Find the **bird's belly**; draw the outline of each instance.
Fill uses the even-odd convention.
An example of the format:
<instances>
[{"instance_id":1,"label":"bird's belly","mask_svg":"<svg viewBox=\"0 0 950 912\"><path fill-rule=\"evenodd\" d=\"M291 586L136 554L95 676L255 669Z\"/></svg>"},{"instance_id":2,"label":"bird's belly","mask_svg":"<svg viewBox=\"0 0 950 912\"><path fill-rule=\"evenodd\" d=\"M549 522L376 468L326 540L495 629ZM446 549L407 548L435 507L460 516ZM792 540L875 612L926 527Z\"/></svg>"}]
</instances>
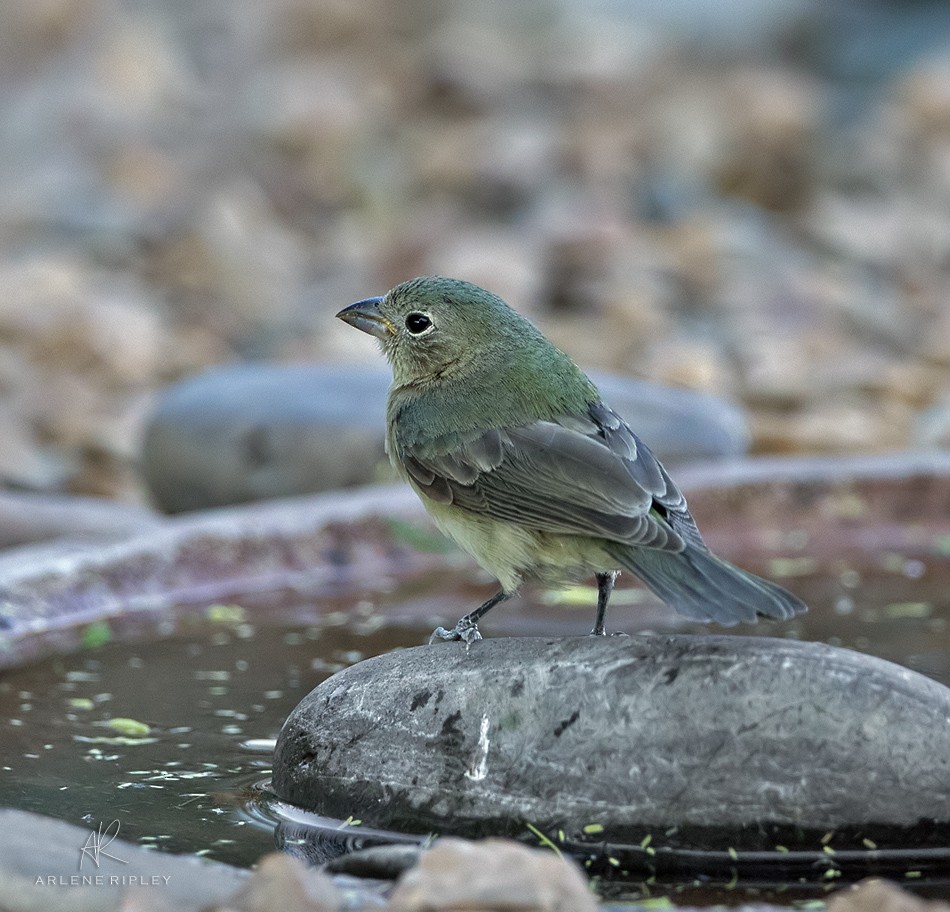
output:
<instances>
[{"instance_id":1,"label":"bird's belly","mask_svg":"<svg viewBox=\"0 0 950 912\"><path fill-rule=\"evenodd\" d=\"M550 585L558 585L585 578L595 573L616 568L596 539L538 531L522 526L473 514L451 505L438 504L423 497L423 502L438 527L468 553L486 570L497 578L506 592L514 592L524 579L535 579Z\"/></svg>"}]
</instances>

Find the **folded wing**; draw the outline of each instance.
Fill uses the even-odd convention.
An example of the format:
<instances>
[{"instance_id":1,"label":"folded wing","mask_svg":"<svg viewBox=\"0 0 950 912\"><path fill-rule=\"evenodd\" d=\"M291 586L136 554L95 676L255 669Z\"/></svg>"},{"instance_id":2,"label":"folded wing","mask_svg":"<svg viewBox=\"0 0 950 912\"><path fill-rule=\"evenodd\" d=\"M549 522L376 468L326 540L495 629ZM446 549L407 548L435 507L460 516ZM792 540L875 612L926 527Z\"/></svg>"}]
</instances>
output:
<instances>
[{"instance_id":1,"label":"folded wing","mask_svg":"<svg viewBox=\"0 0 950 912\"><path fill-rule=\"evenodd\" d=\"M600 402L592 404L586 414L565 416L516 428L499 429L459 436L448 445L441 441L438 446L401 446L396 435L400 458L416 487L428 498L482 515L556 533L601 537L615 542L677 552L691 544L706 549L682 495L659 462L619 416Z\"/></svg>"}]
</instances>

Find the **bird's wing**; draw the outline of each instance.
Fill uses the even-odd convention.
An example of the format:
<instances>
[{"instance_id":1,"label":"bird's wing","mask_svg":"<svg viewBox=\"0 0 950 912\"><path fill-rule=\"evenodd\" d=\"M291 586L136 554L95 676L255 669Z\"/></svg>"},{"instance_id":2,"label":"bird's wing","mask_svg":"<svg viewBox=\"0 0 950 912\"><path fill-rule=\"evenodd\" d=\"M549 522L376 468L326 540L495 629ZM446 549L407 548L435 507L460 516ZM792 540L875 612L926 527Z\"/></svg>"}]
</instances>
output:
<instances>
[{"instance_id":1,"label":"bird's wing","mask_svg":"<svg viewBox=\"0 0 950 912\"><path fill-rule=\"evenodd\" d=\"M656 458L619 416L601 403L593 403L585 415L565 416L520 427L491 430L456 440L451 447L401 446L397 429L398 455L415 486L428 498L475 513L549 532L600 537L622 543L680 552L688 542L706 548L686 507L685 499Z\"/></svg>"}]
</instances>

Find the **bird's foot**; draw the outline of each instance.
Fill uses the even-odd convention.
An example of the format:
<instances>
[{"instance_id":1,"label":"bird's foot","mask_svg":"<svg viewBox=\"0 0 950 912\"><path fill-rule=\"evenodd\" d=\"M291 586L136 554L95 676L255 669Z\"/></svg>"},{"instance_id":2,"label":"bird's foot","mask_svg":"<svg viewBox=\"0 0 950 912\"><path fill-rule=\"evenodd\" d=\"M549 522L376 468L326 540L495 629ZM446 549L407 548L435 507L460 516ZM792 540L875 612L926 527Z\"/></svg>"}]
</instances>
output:
<instances>
[{"instance_id":1,"label":"bird's foot","mask_svg":"<svg viewBox=\"0 0 950 912\"><path fill-rule=\"evenodd\" d=\"M449 630L441 626L436 629L431 635L428 641L430 645L440 640L451 641L460 641L465 643L466 647L470 647L475 642L482 639L480 632L475 624L464 624L460 621L453 629Z\"/></svg>"},{"instance_id":2,"label":"bird's foot","mask_svg":"<svg viewBox=\"0 0 950 912\"><path fill-rule=\"evenodd\" d=\"M594 637L604 637L608 636L604 627L599 628L595 627L590 633L589 636ZM618 631L608 635L611 637L629 637L627 633Z\"/></svg>"}]
</instances>

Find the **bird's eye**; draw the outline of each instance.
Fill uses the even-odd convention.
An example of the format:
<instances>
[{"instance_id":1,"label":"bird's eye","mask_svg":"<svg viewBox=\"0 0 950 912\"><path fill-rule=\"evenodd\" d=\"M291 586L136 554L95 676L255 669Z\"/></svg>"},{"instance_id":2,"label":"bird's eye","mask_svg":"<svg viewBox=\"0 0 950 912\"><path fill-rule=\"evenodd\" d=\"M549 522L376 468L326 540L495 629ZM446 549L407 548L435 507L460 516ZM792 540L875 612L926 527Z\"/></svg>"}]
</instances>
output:
<instances>
[{"instance_id":1,"label":"bird's eye","mask_svg":"<svg viewBox=\"0 0 950 912\"><path fill-rule=\"evenodd\" d=\"M420 335L432 327L432 321L426 314L414 312L407 315L405 319L405 325L409 332L414 335Z\"/></svg>"}]
</instances>

